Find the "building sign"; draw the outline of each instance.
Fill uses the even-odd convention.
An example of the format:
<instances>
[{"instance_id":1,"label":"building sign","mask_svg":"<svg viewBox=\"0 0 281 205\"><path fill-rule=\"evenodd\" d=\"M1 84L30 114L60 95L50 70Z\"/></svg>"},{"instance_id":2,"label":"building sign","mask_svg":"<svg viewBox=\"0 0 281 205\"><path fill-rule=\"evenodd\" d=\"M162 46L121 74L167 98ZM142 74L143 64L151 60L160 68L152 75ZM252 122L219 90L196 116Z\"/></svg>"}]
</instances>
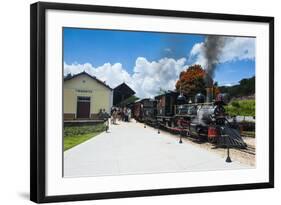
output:
<instances>
[{"instance_id":1,"label":"building sign","mask_svg":"<svg viewBox=\"0 0 281 205\"><path fill-rule=\"evenodd\" d=\"M76 89L76 92L83 93L92 93L92 90L88 90Z\"/></svg>"}]
</instances>

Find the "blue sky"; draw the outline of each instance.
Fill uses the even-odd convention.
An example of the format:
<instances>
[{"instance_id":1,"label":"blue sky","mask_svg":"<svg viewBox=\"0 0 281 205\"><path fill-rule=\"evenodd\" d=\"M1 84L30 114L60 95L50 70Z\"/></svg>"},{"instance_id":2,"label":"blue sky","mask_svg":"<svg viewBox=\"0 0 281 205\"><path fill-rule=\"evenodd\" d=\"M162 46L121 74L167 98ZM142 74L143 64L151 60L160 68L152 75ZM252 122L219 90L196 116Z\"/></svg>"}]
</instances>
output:
<instances>
[{"instance_id":1,"label":"blue sky","mask_svg":"<svg viewBox=\"0 0 281 205\"><path fill-rule=\"evenodd\" d=\"M75 69L79 70L87 65L87 69L93 74L101 77L110 84L111 80L100 74L95 69L107 66L116 67L125 73L124 82L138 72L143 72L134 67L140 58L144 58L146 65L152 69L156 66L152 62L157 62L163 66L164 64L159 62L162 59L173 59L174 61L164 62L171 66L176 66L177 72L179 64L183 68L187 65L200 62L200 49L192 53L197 55L190 56L196 45L200 46L205 40L206 36L202 35L149 32L118 31L110 30L85 29L69 28L64 28L64 59L65 67L65 72L77 73ZM215 80L221 85L238 83L243 78L251 77L255 75L255 46L252 40L247 38L239 39L239 37L234 37L234 39L225 50L226 55L222 57L222 61L217 67L215 74ZM184 63L177 61L184 58ZM122 76L119 80L122 81Z\"/></svg>"},{"instance_id":2,"label":"blue sky","mask_svg":"<svg viewBox=\"0 0 281 205\"><path fill-rule=\"evenodd\" d=\"M149 60L157 60L164 57L168 57L177 58L186 57L195 43L201 42L204 40L204 36L200 35L191 35L173 34L163 33L141 32L120 31L104 30L73 29L72 29L64 29L64 61L67 63L71 63L75 62L82 63L88 62L95 66L100 66L107 62L114 63L121 62L126 70L127 70L131 73L135 65L135 61L139 56L144 57Z\"/></svg>"},{"instance_id":3,"label":"blue sky","mask_svg":"<svg viewBox=\"0 0 281 205\"><path fill-rule=\"evenodd\" d=\"M223 85L226 84L235 84L239 81L244 78L249 78L254 76L255 74L255 61L253 60L240 60L242 61L228 62L218 65L216 71L215 76L215 80L221 84Z\"/></svg>"}]
</instances>

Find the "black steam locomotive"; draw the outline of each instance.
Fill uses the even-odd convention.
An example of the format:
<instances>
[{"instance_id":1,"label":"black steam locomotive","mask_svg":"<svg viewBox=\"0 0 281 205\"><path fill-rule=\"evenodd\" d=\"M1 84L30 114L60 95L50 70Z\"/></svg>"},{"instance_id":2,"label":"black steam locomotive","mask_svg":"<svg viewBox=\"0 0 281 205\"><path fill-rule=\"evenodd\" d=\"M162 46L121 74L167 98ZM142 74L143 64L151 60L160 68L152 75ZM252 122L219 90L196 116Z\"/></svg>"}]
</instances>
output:
<instances>
[{"instance_id":1,"label":"black steam locomotive","mask_svg":"<svg viewBox=\"0 0 281 205\"><path fill-rule=\"evenodd\" d=\"M182 136L192 137L201 141L207 141L214 143L218 146L223 146L245 148L247 147L240 135L239 127L235 121L229 122L224 107L228 102L228 94L218 94L215 100L212 99L212 89L207 89L206 95L207 97L200 93L196 94L194 97L190 96L186 96L178 92L171 91L157 96L153 99L143 99L133 104L133 116L137 121L142 122L146 125L149 125L158 128L158 133L160 128L168 130L175 133L178 133Z\"/></svg>"}]
</instances>

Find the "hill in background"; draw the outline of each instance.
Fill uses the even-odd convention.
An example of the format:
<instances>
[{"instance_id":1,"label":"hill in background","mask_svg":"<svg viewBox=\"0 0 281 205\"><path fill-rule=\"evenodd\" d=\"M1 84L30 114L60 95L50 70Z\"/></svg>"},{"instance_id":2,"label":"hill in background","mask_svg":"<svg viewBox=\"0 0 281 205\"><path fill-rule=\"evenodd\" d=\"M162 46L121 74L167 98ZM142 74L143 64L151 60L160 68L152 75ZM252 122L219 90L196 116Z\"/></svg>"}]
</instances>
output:
<instances>
[{"instance_id":1,"label":"hill in background","mask_svg":"<svg viewBox=\"0 0 281 205\"><path fill-rule=\"evenodd\" d=\"M231 86L220 86L219 89L221 93L228 93L230 97L230 99L235 98L241 98L249 96L254 96L255 94L255 76L254 76L250 78L246 78L239 81L239 84Z\"/></svg>"}]
</instances>

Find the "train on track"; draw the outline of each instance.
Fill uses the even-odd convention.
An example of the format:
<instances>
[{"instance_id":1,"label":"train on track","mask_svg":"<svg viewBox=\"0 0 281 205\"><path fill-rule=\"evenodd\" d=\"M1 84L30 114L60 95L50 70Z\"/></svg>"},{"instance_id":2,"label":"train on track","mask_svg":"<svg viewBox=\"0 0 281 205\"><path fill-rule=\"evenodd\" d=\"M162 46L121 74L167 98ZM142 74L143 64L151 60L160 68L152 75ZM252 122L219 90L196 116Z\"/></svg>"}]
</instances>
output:
<instances>
[{"instance_id":1,"label":"train on track","mask_svg":"<svg viewBox=\"0 0 281 205\"><path fill-rule=\"evenodd\" d=\"M154 97L154 99L148 98L139 100L131 105L133 116L137 121L144 123L144 126L148 125L157 128L159 133L159 129L164 129L174 133L177 133L183 136L191 137L199 141L208 141L222 147L227 147L246 148L247 146L241 137L239 127L235 120L229 122L224 106L228 104L228 95L222 93L213 98L212 88L206 88L206 96L201 93L199 93L194 96L187 96L179 92L171 91L162 94Z\"/></svg>"}]
</instances>

